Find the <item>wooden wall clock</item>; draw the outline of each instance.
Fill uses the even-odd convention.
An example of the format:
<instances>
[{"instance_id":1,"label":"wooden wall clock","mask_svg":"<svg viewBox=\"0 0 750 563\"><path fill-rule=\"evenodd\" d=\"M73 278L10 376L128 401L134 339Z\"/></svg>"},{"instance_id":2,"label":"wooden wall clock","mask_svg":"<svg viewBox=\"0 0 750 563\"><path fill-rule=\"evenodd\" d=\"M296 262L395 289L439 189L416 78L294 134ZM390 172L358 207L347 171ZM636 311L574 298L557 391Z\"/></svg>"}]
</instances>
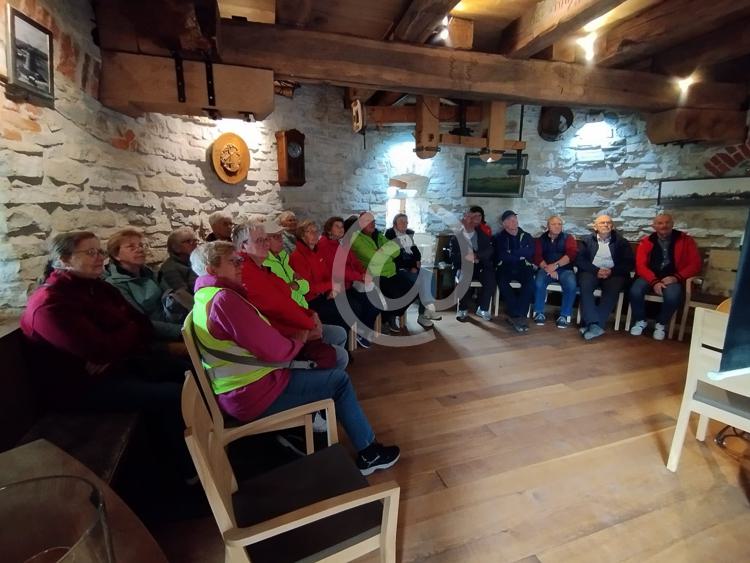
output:
<instances>
[{"instance_id":1,"label":"wooden wall clock","mask_svg":"<svg viewBox=\"0 0 750 563\"><path fill-rule=\"evenodd\" d=\"M278 163L278 181L281 186L300 186L305 184L304 143L305 135L295 129L276 132Z\"/></svg>"}]
</instances>

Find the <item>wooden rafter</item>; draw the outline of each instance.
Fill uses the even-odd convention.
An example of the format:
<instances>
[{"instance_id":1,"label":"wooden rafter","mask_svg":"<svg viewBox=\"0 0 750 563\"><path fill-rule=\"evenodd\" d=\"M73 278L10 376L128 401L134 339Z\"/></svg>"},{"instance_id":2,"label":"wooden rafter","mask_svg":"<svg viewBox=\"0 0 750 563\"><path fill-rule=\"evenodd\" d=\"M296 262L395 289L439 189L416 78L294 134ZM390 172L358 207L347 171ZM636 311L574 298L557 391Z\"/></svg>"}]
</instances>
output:
<instances>
[{"instance_id":1,"label":"wooden rafter","mask_svg":"<svg viewBox=\"0 0 750 563\"><path fill-rule=\"evenodd\" d=\"M543 50L573 32L577 31L590 21L606 13L624 2L626 0L571 0L567 2L559 2L559 0L542 0L535 5L533 9L525 13L508 27L501 41L501 52L512 58L527 58Z\"/></svg>"},{"instance_id":2,"label":"wooden rafter","mask_svg":"<svg viewBox=\"0 0 750 563\"><path fill-rule=\"evenodd\" d=\"M417 112L415 105L407 106L386 106L367 106L367 123L371 123L377 125L402 125L415 124ZM440 105L438 117L441 123L459 123L460 114L459 106L452 106ZM467 123L477 123L481 121L482 117L482 108L478 105L466 106L466 119Z\"/></svg>"},{"instance_id":3,"label":"wooden rafter","mask_svg":"<svg viewBox=\"0 0 750 563\"><path fill-rule=\"evenodd\" d=\"M670 109L680 105L679 92L672 80L667 77L635 71L592 68L571 64L533 60L514 60L499 55L380 41L245 22L222 21L222 60L229 64L273 69L282 78L315 81L337 85L405 91L410 93L467 99L506 99L550 105L586 105L654 111ZM732 84L703 83L692 86L683 105L697 108L738 109L746 101L747 93L745 86Z\"/></svg>"},{"instance_id":4,"label":"wooden rafter","mask_svg":"<svg viewBox=\"0 0 750 563\"><path fill-rule=\"evenodd\" d=\"M714 0L710 2L703 0L685 0L681 2L669 1L658 4L610 28L597 46L595 61L598 66L621 66L641 58L646 57L677 43L694 38L750 14L750 2L735 0Z\"/></svg>"},{"instance_id":5,"label":"wooden rafter","mask_svg":"<svg viewBox=\"0 0 750 563\"><path fill-rule=\"evenodd\" d=\"M392 40L419 43L424 43L447 14L458 4L460 0L413 0L394 30L392 36Z\"/></svg>"}]
</instances>

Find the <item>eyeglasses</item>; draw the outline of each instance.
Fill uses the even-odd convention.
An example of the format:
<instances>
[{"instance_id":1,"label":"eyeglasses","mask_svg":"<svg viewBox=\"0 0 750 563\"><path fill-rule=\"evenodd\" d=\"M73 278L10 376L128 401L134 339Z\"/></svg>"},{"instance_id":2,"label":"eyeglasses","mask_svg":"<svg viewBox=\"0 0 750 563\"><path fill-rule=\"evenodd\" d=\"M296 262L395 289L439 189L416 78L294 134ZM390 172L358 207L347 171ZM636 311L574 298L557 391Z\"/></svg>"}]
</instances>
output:
<instances>
[{"instance_id":1,"label":"eyeglasses","mask_svg":"<svg viewBox=\"0 0 750 563\"><path fill-rule=\"evenodd\" d=\"M234 256L228 259L235 267L239 266L243 264L244 260L242 257L238 256Z\"/></svg>"},{"instance_id":2,"label":"eyeglasses","mask_svg":"<svg viewBox=\"0 0 750 563\"><path fill-rule=\"evenodd\" d=\"M140 242L138 243L132 243L124 245L121 247L132 251L140 249L147 249L149 245L145 242Z\"/></svg>"},{"instance_id":3,"label":"eyeglasses","mask_svg":"<svg viewBox=\"0 0 750 563\"><path fill-rule=\"evenodd\" d=\"M73 254L84 254L90 257L100 256L101 257L107 257L107 253L104 249L90 248L92 249L73 251Z\"/></svg>"}]
</instances>

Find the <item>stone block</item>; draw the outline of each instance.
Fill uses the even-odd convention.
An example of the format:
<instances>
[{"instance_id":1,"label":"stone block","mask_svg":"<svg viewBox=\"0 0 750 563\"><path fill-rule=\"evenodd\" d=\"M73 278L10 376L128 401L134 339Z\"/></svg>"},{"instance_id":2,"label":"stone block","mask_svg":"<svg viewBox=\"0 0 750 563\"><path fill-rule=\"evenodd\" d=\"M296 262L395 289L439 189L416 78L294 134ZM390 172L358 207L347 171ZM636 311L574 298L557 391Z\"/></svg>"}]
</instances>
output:
<instances>
[{"instance_id":1,"label":"stone block","mask_svg":"<svg viewBox=\"0 0 750 563\"><path fill-rule=\"evenodd\" d=\"M33 179L43 177L44 173L44 162L41 156L23 154L5 150L0 152L0 176L7 177L17 177Z\"/></svg>"},{"instance_id":2,"label":"stone block","mask_svg":"<svg viewBox=\"0 0 750 563\"><path fill-rule=\"evenodd\" d=\"M137 207L142 207L154 209L161 209L161 198L156 194L148 192L124 191L120 192L109 192L104 194L104 199L105 203L117 205L123 205Z\"/></svg>"},{"instance_id":3,"label":"stone block","mask_svg":"<svg viewBox=\"0 0 750 563\"><path fill-rule=\"evenodd\" d=\"M599 167L597 168L585 169L578 180L578 184L595 184L606 185L615 182L619 179L619 176L615 170L609 167Z\"/></svg>"},{"instance_id":4,"label":"stone block","mask_svg":"<svg viewBox=\"0 0 750 563\"><path fill-rule=\"evenodd\" d=\"M44 160L44 170L45 176L60 184L65 184L82 185L88 178L89 172L87 167L76 161L71 159L54 158Z\"/></svg>"},{"instance_id":5,"label":"stone block","mask_svg":"<svg viewBox=\"0 0 750 563\"><path fill-rule=\"evenodd\" d=\"M154 176L142 176L140 179L140 186L141 190L167 194L179 194L181 195L186 193L186 185L181 178L168 174L161 173Z\"/></svg>"},{"instance_id":6,"label":"stone block","mask_svg":"<svg viewBox=\"0 0 750 563\"><path fill-rule=\"evenodd\" d=\"M189 197L165 197L163 200L165 209L169 210L198 211L201 207L201 202L197 199Z\"/></svg>"}]
</instances>

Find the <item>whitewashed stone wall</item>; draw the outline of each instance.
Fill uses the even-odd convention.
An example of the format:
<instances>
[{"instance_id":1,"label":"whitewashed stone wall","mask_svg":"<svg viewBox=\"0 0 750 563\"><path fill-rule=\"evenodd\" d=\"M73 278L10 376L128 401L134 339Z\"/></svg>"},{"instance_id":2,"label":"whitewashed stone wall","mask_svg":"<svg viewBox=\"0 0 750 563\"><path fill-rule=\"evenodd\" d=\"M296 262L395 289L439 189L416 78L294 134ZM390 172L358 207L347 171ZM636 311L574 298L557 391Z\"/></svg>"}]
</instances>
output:
<instances>
[{"instance_id":1,"label":"whitewashed stone wall","mask_svg":"<svg viewBox=\"0 0 750 563\"><path fill-rule=\"evenodd\" d=\"M0 86L0 315L16 314L23 306L45 263L45 242L50 234L73 229L92 229L104 239L126 224L140 227L148 234L155 264L164 258L166 236L177 226L188 225L206 231L208 213L224 208L239 216L274 216L285 207L318 220L371 208L384 221L389 177L410 172L431 177L426 193L406 205L414 224L433 234L448 227L468 204L482 204L494 229L504 208L515 209L524 228L536 234L550 212L562 214L570 230L582 234L597 211L608 209L630 239L642 235L655 212L659 177L703 177L702 165L717 147L687 146L654 147L645 140L643 120L628 114L605 114L613 134L604 143L587 141L581 131L587 111L578 111L575 123L560 142L546 143L535 134L539 108L527 108L524 130L530 170L523 199L462 198L464 149L446 147L432 160L416 159L411 128L370 129L365 138L352 132L339 88L303 86L293 100L277 97L275 112L261 124L151 114L136 120L104 108L95 98L99 64L99 51L90 41L91 10L88 0L27 1L22 5L56 31L55 108L51 109L9 101ZM747 209L695 209L675 212L679 227L687 228L705 246L737 246L747 215ZM207 157L212 140L228 130L242 135L253 154L248 181L231 187L217 180ZM275 130L297 128L306 135L306 186L278 187ZM512 117L508 120L508 137L516 136L517 118ZM0 21L0 61L3 57L4 22Z\"/></svg>"}]
</instances>

